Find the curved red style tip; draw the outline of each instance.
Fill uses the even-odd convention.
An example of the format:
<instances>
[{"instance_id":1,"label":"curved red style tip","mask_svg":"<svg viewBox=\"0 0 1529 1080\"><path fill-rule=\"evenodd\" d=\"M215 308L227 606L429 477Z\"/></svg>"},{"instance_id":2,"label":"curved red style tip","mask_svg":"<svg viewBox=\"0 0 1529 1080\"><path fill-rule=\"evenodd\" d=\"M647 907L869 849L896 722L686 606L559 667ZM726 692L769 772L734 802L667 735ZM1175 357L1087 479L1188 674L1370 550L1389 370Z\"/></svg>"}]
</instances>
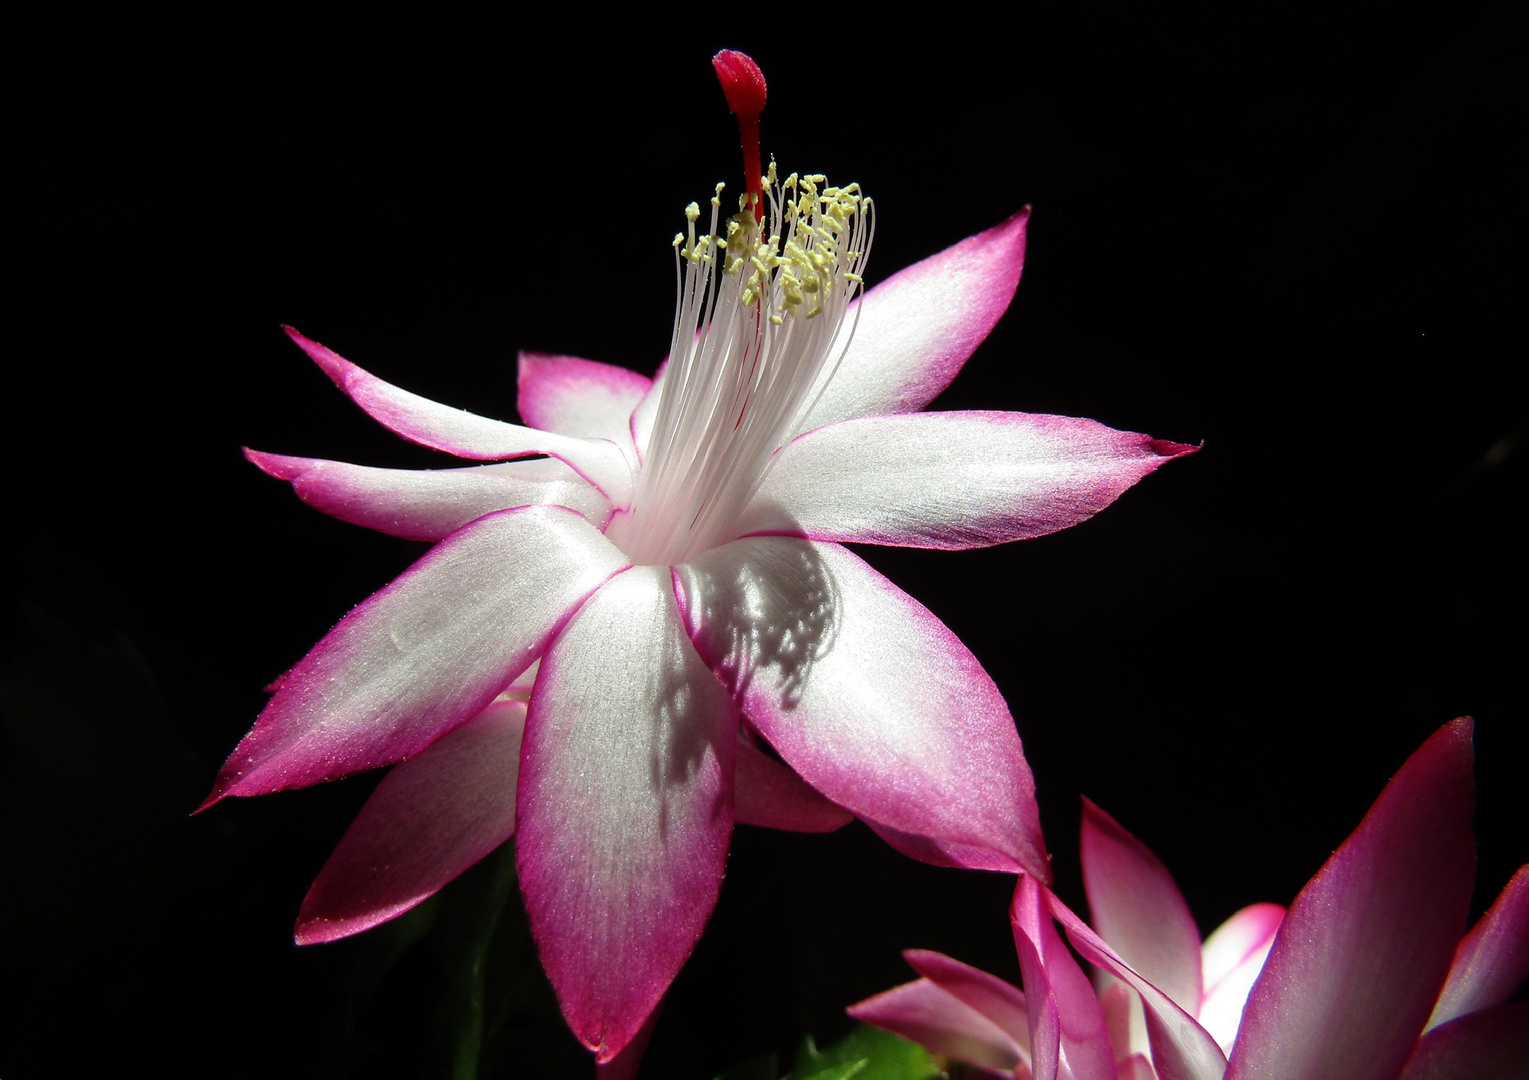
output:
<instances>
[{"instance_id":1,"label":"curved red style tip","mask_svg":"<svg viewBox=\"0 0 1529 1080\"><path fill-rule=\"evenodd\" d=\"M765 78L757 64L747 54L732 50L722 50L713 57L712 63L731 111L742 119L748 115L757 119L765 104L767 89Z\"/></svg>"},{"instance_id":2,"label":"curved red style tip","mask_svg":"<svg viewBox=\"0 0 1529 1080\"><path fill-rule=\"evenodd\" d=\"M733 50L722 50L713 57L712 63L730 110L737 116L743 153L747 190L757 221L762 221L764 216L761 188L761 158L759 142L759 119L767 97L766 81L758 65L746 54Z\"/></svg>"}]
</instances>

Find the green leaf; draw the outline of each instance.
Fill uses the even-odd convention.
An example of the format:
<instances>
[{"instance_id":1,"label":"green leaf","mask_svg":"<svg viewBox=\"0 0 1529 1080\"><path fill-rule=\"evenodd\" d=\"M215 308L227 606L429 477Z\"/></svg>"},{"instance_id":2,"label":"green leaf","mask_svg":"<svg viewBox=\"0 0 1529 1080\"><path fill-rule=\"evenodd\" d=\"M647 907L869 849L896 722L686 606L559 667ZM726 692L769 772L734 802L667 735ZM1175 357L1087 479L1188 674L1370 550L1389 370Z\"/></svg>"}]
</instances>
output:
<instances>
[{"instance_id":1,"label":"green leaf","mask_svg":"<svg viewBox=\"0 0 1529 1080\"><path fill-rule=\"evenodd\" d=\"M809 1034L798 1049L793 1068L785 1080L874 1080L937 1080L942 1072L927 1052L921 1046L878 1029L862 1025L855 1028L841 1040L820 1050Z\"/></svg>"}]
</instances>

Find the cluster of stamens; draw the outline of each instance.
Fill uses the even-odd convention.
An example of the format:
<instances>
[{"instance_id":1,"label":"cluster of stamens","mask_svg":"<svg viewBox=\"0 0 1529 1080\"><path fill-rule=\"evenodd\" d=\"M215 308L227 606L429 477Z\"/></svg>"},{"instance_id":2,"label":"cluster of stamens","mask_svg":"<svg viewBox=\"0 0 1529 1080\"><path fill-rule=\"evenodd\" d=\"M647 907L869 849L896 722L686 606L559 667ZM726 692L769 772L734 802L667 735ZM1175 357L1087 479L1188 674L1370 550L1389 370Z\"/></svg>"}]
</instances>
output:
<instances>
[{"instance_id":1,"label":"cluster of stamens","mask_svg":"<svg viewBox=\"0 0 1529 1080\"><path fill-rule=\"evenodd\" d=\"M702 209L693 202L686 210L687 230L675 237L678 298L669 365L629 519L614 530L629 555L641 562L672 563L733 537L725 535L764 480L776 452L796 434L848 346L854 326L845 327L845 315L859 288L873 233L874 207L855 184L834 188L820 175L778 177L773 162L760 182L760 196L768 210L758 222L748 194L740 198L738 213L722 220L723 184L713 194L708 229L698 232Z\"/></svg>"},{"instance_id":2,"label":"cluster of stamens","mask_svg":"<svg viewBox=\"0 0 1529 1080\"><path fill-rule=\"evenodd\" d=\"M675 236L677 300L670 354L631 506L611 523L606 532L638 564L671 565L736 537L740 521L784 444L799 432L849 346L854 327L844 323L873 239L873 206L856 185L831 187L822 175L778 177L773 161L761 177L757 122L767 94L762 73L745 54L724 50L712 60L730 107L738 117L748 185L735 214L723 219L723 184L712 195L708 229L697 235L703 210L694 202L686 208L687 230Z\"/></svg>"}]
</instances>

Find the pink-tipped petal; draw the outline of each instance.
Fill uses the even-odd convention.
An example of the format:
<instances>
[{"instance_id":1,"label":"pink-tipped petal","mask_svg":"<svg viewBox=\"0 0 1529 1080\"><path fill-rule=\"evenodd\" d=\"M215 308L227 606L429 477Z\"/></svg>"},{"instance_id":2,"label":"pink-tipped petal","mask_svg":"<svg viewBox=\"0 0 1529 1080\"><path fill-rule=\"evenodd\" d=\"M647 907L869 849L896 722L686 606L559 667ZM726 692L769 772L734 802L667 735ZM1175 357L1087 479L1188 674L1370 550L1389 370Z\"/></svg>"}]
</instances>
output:
<instances>
[{"instance_id":1,"label":"pink-tipped petal","mask_svg":"<svg viewBox=\"0 0 1529 1080\"><path fill-rule=\"evenodd\" d=\"M783 450L746 516L740 532L794 532L814 539L942 549L974 548L1044 535L1087 520L1160 465L1196 448L1114 430L1092 420L1007 412L945 412L859 418L833 424L801 435Z\"/></svg>"},{"instance_id":2,"label":"pink-tipped petal","mask_svg":"<svg viewBox=\"0 0 1529 1080\"><path fill-rule=\"evenodd\" d=\"M1007 1034L988 1018L925 977L891 989L848 1007L846 1012L856 1020L879 1027L922 1045L931 1051L971 1065L1009 1075L1023 1059Z\"/></svg>"},{"instance_id":3,"label":"pink-tipped petal","mask_svg":"<svg viewBox=\"0 0 1529 1080\"><path fill-rule=\"evenodd\" d=\"M1028 1054L1028 1018L1024 994L1018 989L998 977L937 952L926 950L906 950L903 955L915 971L990 1020L1003 1031L1019 1051Z\"/></svg>"},{"instance_id":4,"label":"pink-tipped petal","mask_svg":"<svg viewBox=\"0 0 1529 1080\"><path fill-rule=\"evenodd\" d=\"M1141 998L1154 1067L1162 1080L1219 1080L1226 1068L1226 1059L1210 1035L1162 991L1138 973L1096 933L1054 895L1047 892L1050 913L1066 928L1069 940L1086 960L1131 986Z\"/></svg>"},{"instance_id":5,"label":"pink-tipped petal","mask_svg":"<svg viewBox=\"0 0 1529 1080\"><path fill-rule=\"evenodd\" d=\"M528 426L567 436L607 440L627 451L633 450L630 416L652 385L652 379L621 367L570 356L523 352L519 353L517 403L520 416Z\"/></svg>"},{"instance_id":6,"label":"pink-tipped petal","mask_svg":"<svg viewBox=\"0 0 1529 1080\"><path fill-rule=\"evenodd\" d=\"M547 455L559 458L600 489L618 506L629 503L632 487L631 466L615 444L597 439L581 439L498 421L447 406L393 386L287 326L287 333L356 404L388 429L419 444L465 458L480 460L498 460Z\"/></svg>"},{"instance_id":7,"label":"pink-tipped petal","mask_svg":"<svg viewBox=\"0 0 1529 1080\"><path fill-rule=\"evenodd\" d=\"M1252 905L1237 912L1207 938L1202 948L1204 992L1197 1019L1225 1053L1229 1053L1234 1042L1247 996L1261 972L1284 914L1284 908L1279 905L1265 903Z\"/></svg>"},{"instance_id":8,"label":"pink-tipped petal","mask_svg":"<svg viewBox=\"0 0 1529 1080\"><path fill-rule=\"evenodd\" d=\"M516 784L526 708L522 701L499 701L415 756L395 766L376 789L327 862L305 898L294 935L299 945L327 942L366 930L416 906L504 842L514 832Z\"/></svg>"},{"instance_id":9,"label":"pink-tipped petal","mask_svg":"<svg viewBox=\"0 0 1529 1080\"><path fill-rule=\"evenodd\" d=\"M949 383L1008 308L1018 284L1024 259L1027 207L1000 224L906 268L866 293L849 311L834 346L836 352L848 342L848 350L801 430L853 417L918 411L935 398Z\"/></svg>"},{"instance_id":10,"label":"pink-tipped petal","mask_svg":"<svg viewBox=\"0 0 1529 1080\"><path fill-rule=\"evenodd\" d=\"M735 765L735 823L810 833L834 831L854 818L851 813L826 799L787 767L769 756L751 743L740 740Z\"/></svg>"},{"instance_id":11,"label":"pink-tipped petal","mask_svg":"<svg viewBox=\"0 0 1529 1080\"><path fill-rule=\"evenodd\" d=\"M1432 1008L1464 926L1473 884L1476 851L1471 826L1474 798L1470 720L1457 720L1441 729L1407 760L1356 829L1291 904L1259 980L1250 993L1231 1058L1228 1080L1276 1077L1343 1077L1349 1080L1390 1080L1399 1074Z\"/></svg>"},{"instance_id":12,"label":"pink-tipped petal","mask_svg":"<svg viewBox=\"0 0 1529 1080\"><path fill-rule=\"evenodd\" d=\"M1201 947L1202 961L1202 979L1207 993L1218 983L1241 967L1253 956L1267 949L1284 918L1285 910L1281 905L1270 903L1256 903L1239 910L1208 936Z\"/></svg>"},{"instance_id":13,"label":"pink-tipped petal","mask_svg":"<svg viewBox=\"0 0 1529 1080\"><path fill-rule=\"evenodd\" d=\"M230 795L253 795L311 784L401 760L424 749L446 732L479 713L540 654L563 621L601 582L627 565L626 557L577 513L558 507L534 507L491 514L454 533L393 582L353 610L285 676L253 728L228 759L204 807Z\"/></svg>"},{"instance_id":14,"label":"pink-tipped petal","mask_svg":"<svg viewBox=\"0 0 1529 1080\"><path fill-rule=\"evenodd\" d=\"M1461 1016L1505 1002L1529 975L1529 865L1519 869L1488 910L1457 947L1449 975L1428 1023L1429 1029Z\"/></svg>"},{"instance_id":15,"label":"pink-tipped petal","mask_svg":"<svg viewBox=\"0 0 1529 1080\"><path fill-rule=\"evenodd\" d=\"M1115 1080L1115 1054L1106 1023L1092 985L1057 934L1048 905L1049 891L1029 874L1020 877L1010 914L1026 993L1035 1078L1056 1076L1062 1080Z\"/></svg>"},{"instance_id":16,"label":"pink-tipped petal","mask_svg":"<svg viewBox=\"0 0 1529 1080\"><path fill-rule=\"evenodd\" d=\"M245 456L266 474L291 482L297 495L308 504L338 519L408 539L436 541L475 519L499 510L532 505L560 505L576 511L597 528L604 528L613 510L603 495L561 462L553 458L444 470L399 470L367 467L342 462L277 455L246 449Z\"/></svg>"},{"instance_id":17,"label":"pink-tipped petal","mask_svg":"<svg viewBox=\"0 0 1529 1080\"><path fill-rule=\"evenodd\" d=\"M739 699L756 727L800 776L828 798L874 825L961 851L963 866L1049 874L1032 779L1012 718L996 688L971 653L931 613L841 546L781 537L755 537L724 545L674 569L688 628L701 654Z\"/></svg>"},{"instance_id":18,"label":"pink-tipped petal","mask_svg":"<svg viewBox=\"0 0 1529 1080\"><path fill-rule=\"evenodd\" d=\"M1094 928L1134 970L1165 993L1190 1016L1197 1015L1202 997L1200 936L1194 918L1168 870L1147 847L1089 799L1084 798L1081 835L1082 871Z\"/></svg>"},{"instance_id":19,"label":"pink-tipped petal","mask_svg":"<svg viewBox=\"0 0 1529 1080\"><path fill-rule=\"evenodd\" d=\"M732 825L732 778L738 714L730 698L698 656L680 626L668 569L643 566L619 574L588 600L547 651L532 694L520 774L517 864L533 935L568 1024L601 1061L608 1061L633 1039L690 953L716 901Z\"/></svg>"},{"instance_id":20,"label":"pink-tipped petal","mask_svg":"<svg viewBox=\"0 0 1529 1080\"><path fill-rule=\"evenodd\" d=\"M1513 1002L1465 1015L1425 1032L1398 1080L1512 1080L1523 1077L1529 1069L1529 1002Z\"/></svg>"}]
</instances>

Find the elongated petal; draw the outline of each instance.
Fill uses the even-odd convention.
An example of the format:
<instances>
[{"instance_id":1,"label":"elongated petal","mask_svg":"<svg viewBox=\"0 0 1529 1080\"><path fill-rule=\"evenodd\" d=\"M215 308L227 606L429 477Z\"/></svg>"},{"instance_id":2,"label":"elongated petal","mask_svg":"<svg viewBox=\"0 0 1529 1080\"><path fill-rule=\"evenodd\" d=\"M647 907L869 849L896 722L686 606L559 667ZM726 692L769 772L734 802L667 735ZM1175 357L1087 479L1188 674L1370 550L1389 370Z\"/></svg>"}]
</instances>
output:
<instances>
[{"instance_id":1,"label":"elongated petal","mask_svg":"<svg viewBox=\"0 0 1529 1080\"><path fill-rule=\"evenodd\" d=\"M519 353L517 403L521 418L532 427L567 436L608 440L626 450L632 450L631 415L652 384L652 379L622 367L570 356L523 352Z\"/></svg>"},{"instance_id":2,"label":"elongated petal","mask_svg":"<svg viewBox=\"0 0 1529 1080\"><path fill-rule=\"evenodd\" d=\"M1024 994L1017 988L996 976L934 951L924 950L906 950L903 955L914 970L989 1019L1003 1031L1018 1050L1028 1053L1028 1018Z\"/></svg>"},{"instance_id":3,"label":"elongated petal","mask_svg":"<svg viewBox=\"0 0 1529 1080\"><path fill-rule=\"evenodd\" d=\"M1292 903L1259 979L1249 997L1231 1060L1228 1080L1323 1076L1365 1080L1389 1080L1399 1073L1432 1008L1464 925L1474 878L1475 850L1470 824L1474 801L1470 720L1456 720L1431 737L1390 781L1362 822Z\"/></svg>"},{"instance_id":4,"label":"elongated petal","mask_svg":"<svg viewBox=\"0 0 1529 1080\"><path fill-rule=\"evenodd\" d=\"M697 655L680 626L668 569L638 566L614 578L587 601L546 653L533 691L521 766L517 855L523 895L543 963L572 1031L606 1062L633 1038L692 949L717 899L732 823L732 781L737 712L730 698Z\"/></svg>"},{"instance_id":5,"label":"elongated petal","mask_svg":"<svg viewBox=\"0 0 1529 1080\"><path fill-rule=\"evenodd\" d=\"M341 462L278 455L245 449L246 458L269 475L291 482L300 499L335 518L408 539L436 541L479 517L503 509L533 505L560 505L576 511L601 530L608 521L613 508L601 493L561 462L551 458L446 470L398 470L367 467Z\"/></svg>"},{"instance_id":6,"label":"elongated petal","mask_svg":"<svg viewBox=\"0 0 1529 1080\"><path fill-rule=\"evenodd\" d=\"M1492 905L1457 947L1449 975L1428 1023L1430 1029L1458 1017L1505 1002L1529 975L1529 865L1519 869Z\"/></svg>"},{"instance_id":7,"label":"elongated petal","mask_svg":"<svg viewBox=\"0 0 1529 1080\"><path fill-rule=\"evenodd\" d=\"M1087 520L1164 462L1196 448L1113 430L1092 420L1005 412L951 412L869 417L833 424L804 434L783 449L739 532L796 532L815 539L946 549L980 547L1047 534Z\"/></svg>"},{"instance_id":8,"label":"elongated petal","mask_svg":"<svg viewBox=\"0 0 1529 1080\"><path fill-rule=\"evenodd\" d=\"M1278 904L1254 904L1239 911L1208 937L1202 947L1204 992L1197 1019L1225 1053L1229 1053L1234 1042L1248 994L1261 972L1284 914L1284 908Z\"/></svg>"},{"instance_id":9,"label":"elongated petal","mask_svg":"<svg viewBox=\"0 0 1529 1080\"><path fill-rule=\"evenodd\" d=\"M802 832L827 832L840 828L854 818L851 813L826 799L788 768L748 742L739 741L735 766L735 823Z\"/></svg>"},{"instance_id":10,"label":"elongated petal","mask_svg":"<svg viewBox=\"0 0 1529 1080\"><path fill-rule=\"evenodd\" d=\"M326 863L302 904L295 933L298 944L327 942L365 930L415 907L505 841L514 831L516 786L526 707L522 701L500 701L395 768L381 782Z\"/></svg>"},{"instance_id":11,"label":"elongated petal","mask_svg":"<svg viewBox=\"0 0 1529 1080\"><path fill-rule=\"evenodd\" d=\"M601 440L575 438L486 418L447 406L391 385L289 327L287 333L358 406L390 430L417 443L471 460L501 460L545 454L562 460L605 493L614 502L624 506L630 499L632 481L630 465L615 444Z\"/></svg>"},{"instance_id":12,"label":"elongated petal","mask_svg":"<svg viewBox=\"0 0 1529 1080\"><path fill-rule=\"evenodd\" d=\"M1529 1002L1515 1002L1464 1015L1429 1031L1420 1039L1399 1080L1508 1080L1523 1076L1529 1057Z\"/></svg>"},{"instance_id":13,"label":"elongated petal","mask_svg":"<svg viewBox=\"0 0 1529 1080\"><path fill-rule=\"evenodd\" d=\"M600 583L626 565L626 557L579 515L559 507L534 507L491 514L454 533L393 582L352 611L280 681L275 694L252 729L228 759L204 807L228 795L252 795L306 785L394 762L419 752L449 730L479 713L540 654L563 621Z\"/></svg>"},{"instance_id":14,"label":"elongated petal","mask_svg":"<svg viewBox=\"0 0 1529 1080\"><path fill-rule=\"evenodd\" d=\"M1098 935L1049 891L1046 896L1052 914L1065 928L1072 944L1086 960L1127 983L1140 995L1155 1069L1161 1080L1219 1080L1226 1068L1226 1059L1212 1037L1162 991L1138 973Z\"/></svg>"},{"instance_id":15,"label":"elongated petal","mask_svg":"<svg viewBox=\"0 0 1529 1080\"><path fill-rule=\"evenodd\" d=\"M933 1052L982 1068L1009 1074L1022 1059L1011 1039L991 1020L927 978L923 978L891 989L848 1007L847 1013L852 1017L921 1044Z\"/></svg>"},{"instance_id":16,"label":"elongated petal","mask_svg":"<svg viewBox=\"0 0 1529 1080\"><path fill-rule=\"evenodd\" d=\"M1007 309L1017 287L1024 259L1027 208L1000 224L906 268L869 291L847 314L834 348L836 353L848 342L848 351L801 430L853 417L918 411L935 398L950 382Z\"/></svg>"},{"instance_id":17,"label":"elongated petal","mask_svg":"<svg viewBox=\"0 0 1529 1080\"><path fill-rule=\"evenodd\" d=\"M675 569L687 626L702 656L737 695L754 724L798 774L831 800L877 826L961 848L965 866L1048 873L1031 775L1014 724L997 689L969 651L933 615L844 548L781 537L758 537L727 544Z\"/></svg>"},{"instance_id":18,"label":"elongated petal","mask_svg":"<svg viewBox=\"0 0 1529 1080\"><path fill-rule=\"evenodd\" d=\"M1165 993L1190 1016L1197 1015L1202 997L1200 937L1196 923L1170 873L1150 850L1089 799L1084 799L1081 835L1082 870L1094 928L1133 969Z\"/></svg>"},{"instance_id":19,"label":"elongated petal","mask_svg":"<svg viewBox=\"0 0 1529 1080\"><path fill-rule=\"evenodd\" d=\"M1026 1008L1031 1020L1030 1034L1035 1078L1056 1076L1064 1080L1115 1080L1115 1052L1093 987L1056 932L1048 905L1049 891L1029 875L1022 875L1011 908L1011 921L1026 991Z\"/></svg>"}]
</instances>

